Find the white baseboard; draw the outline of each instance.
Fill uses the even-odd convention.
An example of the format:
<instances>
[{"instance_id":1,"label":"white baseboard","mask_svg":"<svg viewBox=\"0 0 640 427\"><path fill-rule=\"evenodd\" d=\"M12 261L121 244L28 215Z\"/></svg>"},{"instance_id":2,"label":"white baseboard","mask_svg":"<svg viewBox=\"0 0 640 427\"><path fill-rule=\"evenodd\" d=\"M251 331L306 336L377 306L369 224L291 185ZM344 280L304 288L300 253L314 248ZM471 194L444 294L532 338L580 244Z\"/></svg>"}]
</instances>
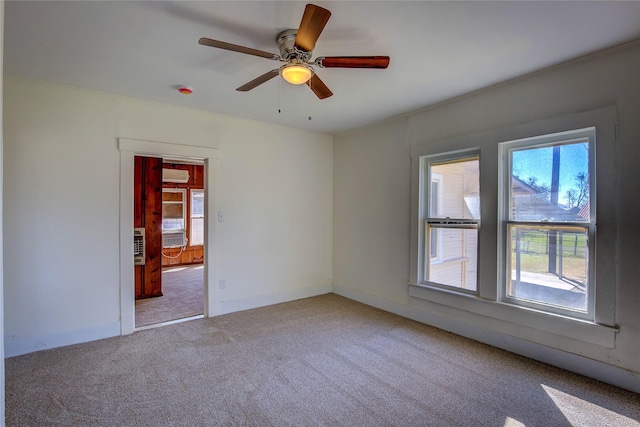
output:
<instances>
[{"instance_id":1,"label":"white baseboard","mask_svg":"<svg viewBox=\"0 0 640 427\"><path fill-rule=\"evenodd\" d=\"M218 312L214 315L220 315L262 307L315 296L332 293L332 285L319 285L317 286L291 291L262 295L242 299L218 302Z\"/></svg>"},{"instance_id":2,"label":"white baseboard","mask_svg":"<svg viewBox=\"0 0 640 427\"><path fill-rule=\"evenodd\" d=\"M17 356L38 351L70 345L108 338L120 335L120 322L114 322L112 323L85 328L49 334L30 338L10 340L9 337L5 336L5 358Z\"/></svg>"},{"instance_id":3,"label":"white baseboard","mask_svg":"<svg viewBox=\"0 0 640 427\"><path fill-rule=\"evenodd\" d=\"M121 335L121 322L114 322L109 324L56 333L21 339L19 338L12 340L5 336L5 358L18 356L38 351L97 340ZM257 296L244 299L220 302L216 315L224 314L256 308L329 293L333 292L331 285L319 285L313 287L292 291Z\"/></svg>"},{"instance_id":4,"label":"white baseboard","mask_svg":"<svg viewBox=\"0 0 640 427\"><path fill-rule=\"evenodd\" d=\"M428 312L423 309L412 307L396 302L334 284L333 292L344 297L426 324L499 348L551 365L638 393L640 393L640 374L595 360L560 350L460 321Z\"/></svg>"}]
</instances>

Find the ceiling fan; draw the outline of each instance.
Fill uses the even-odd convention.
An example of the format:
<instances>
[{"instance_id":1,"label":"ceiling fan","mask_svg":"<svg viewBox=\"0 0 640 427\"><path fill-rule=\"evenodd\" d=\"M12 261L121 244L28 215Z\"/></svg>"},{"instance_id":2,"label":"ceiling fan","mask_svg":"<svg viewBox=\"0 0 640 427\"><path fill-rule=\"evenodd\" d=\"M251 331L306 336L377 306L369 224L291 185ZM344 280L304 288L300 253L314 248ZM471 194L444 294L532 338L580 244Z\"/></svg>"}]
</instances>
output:
<instances>
[{"instance_id":1,"label":"ceiling fan","mask_svg":"<svg viewBox=\"0 0 640 427\"><path fill-rule=\"evenodd\" d=\"M324 99L333 95L331 91L317 75L313 67L328 68L361 68L386 69L391 59L387 56L345 56L319 57L311 61L312 54L315 44L331 15L330 11L321 7L307 3L299 28L282 31L276 38L280 54L275 54L264 51L207 38L201 38L198 44L261 57L287 63L277 68L272 70L237 88L236 91L249 91L279 75L292 84L301 84L306 83L319 99Z\"/></svg>"}]
</instances>

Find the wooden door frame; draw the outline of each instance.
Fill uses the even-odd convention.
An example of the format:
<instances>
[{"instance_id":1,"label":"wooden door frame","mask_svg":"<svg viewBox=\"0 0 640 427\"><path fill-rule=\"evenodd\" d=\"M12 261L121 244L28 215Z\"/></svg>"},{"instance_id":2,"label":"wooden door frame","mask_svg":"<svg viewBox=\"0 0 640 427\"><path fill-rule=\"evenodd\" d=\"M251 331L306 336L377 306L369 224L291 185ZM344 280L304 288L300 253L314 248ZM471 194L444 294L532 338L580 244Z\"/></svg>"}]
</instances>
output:
<instances>
[{"instance_id":1,"label":"wooden door frame","mask_svg":"<svg viewBox=\"0 0 640 427\"><path fill-rule=\"evenodd\" d=\"M217 189L219 149L170 143L119 138L118 145L120 152L120 313L121 335L132 334L135 330L135 299L133 245L134 213L134 156L167 157L189 160L205 161L205 202L204 289L204 317L210 317L219 314L219 297L216 286L218 270L216 236Z\"/></svg>"}]
</instances>

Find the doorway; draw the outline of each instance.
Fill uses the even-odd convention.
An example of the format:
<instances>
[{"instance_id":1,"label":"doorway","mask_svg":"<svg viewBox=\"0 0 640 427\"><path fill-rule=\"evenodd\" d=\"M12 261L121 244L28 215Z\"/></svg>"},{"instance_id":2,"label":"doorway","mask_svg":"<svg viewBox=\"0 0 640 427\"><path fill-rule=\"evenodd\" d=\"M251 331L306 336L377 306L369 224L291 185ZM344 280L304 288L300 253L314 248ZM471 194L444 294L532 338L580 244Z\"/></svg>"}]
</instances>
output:
<instances>
[{"instance_id":1,"label":"doorway","mask_svg":"<svg viewBox=\"0 0 640 427\"><path fill-rule=\"evenodd\" d=\"M178 144L120 138L118 142L121 162L120 175L120 291L121 317L121 335L132 334L136 330L135 321L135 304L134 261L133 251L134 245L134 184L134 170L135 156L143 156L169 158L192 162L204 163L205 170L204 177L204 217L202 221L204 228L204 243L207 250L203 251L201 269L203 277L203 316L206 317L218 314L218 292L212 284L217 282L217 270L215 244L216 222L208 220L209 212L217 212L217 199L218 149Z\"/></svg>"},{"instance_id":2,"label":"doorway","mask_svg":"<svg viewBox=\"0 0 640 427\"><path fill-rule=\"evenodd\" d=\"M186 266L166 267L162 269L162 296L139 299L135 301L135 322L136 330L140 330L155 326L204 317L204 287L204 267L201 263Z\"/></svg>"},{"instance_id":3,"label":"doorway","mask_svg":"<svg viewBox=\"0 0 640 427\"><path fill-rule=\"evenodd\" d=\"M137 330L204 316L204 209L205 205L204 162L140 156L134 156L134 230L138 236L134 271L135 291L135 326Z\"/></svg>"}]
</instances>

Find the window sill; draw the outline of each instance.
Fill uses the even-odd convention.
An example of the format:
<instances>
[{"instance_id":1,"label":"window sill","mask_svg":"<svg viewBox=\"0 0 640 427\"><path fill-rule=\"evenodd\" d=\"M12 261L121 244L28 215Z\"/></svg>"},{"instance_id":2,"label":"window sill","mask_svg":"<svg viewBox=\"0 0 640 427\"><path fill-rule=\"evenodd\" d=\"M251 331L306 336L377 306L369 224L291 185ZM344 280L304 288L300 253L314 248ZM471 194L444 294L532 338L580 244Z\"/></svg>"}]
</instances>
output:
<instances>
[{"instance_id":1,"label":"window sill","mask_svg":"<svg viewBox=\"0 0 640 427\"><path fill-rule=\"evenodd\" d=\"M619 329L586 321L544 312L528 308L495 301L484 300L476 296L449 290L422 285L409 284L409 296L441 305L450 307L492 319L501 321L510 326L514 325L519 329L533 329L531 341L540 341L540 333L552 334L566 338L611 349L615 348L615 336ZM513 328L505 328L504 332L513 335L520 335L506 330L514 331Z\"/></svg>"}]
</instances>

